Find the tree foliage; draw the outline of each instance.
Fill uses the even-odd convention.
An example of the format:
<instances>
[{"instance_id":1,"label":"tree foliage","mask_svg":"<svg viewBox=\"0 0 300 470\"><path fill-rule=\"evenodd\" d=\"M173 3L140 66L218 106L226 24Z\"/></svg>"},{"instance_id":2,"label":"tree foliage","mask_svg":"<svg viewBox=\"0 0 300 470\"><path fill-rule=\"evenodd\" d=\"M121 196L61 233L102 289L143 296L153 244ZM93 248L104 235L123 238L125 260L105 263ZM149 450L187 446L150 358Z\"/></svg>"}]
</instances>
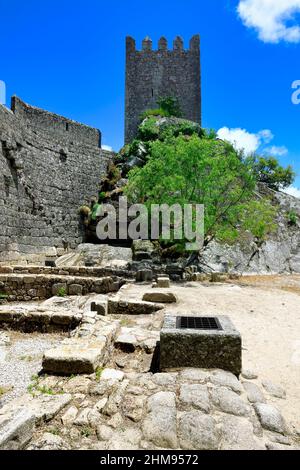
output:
<instances>
[{"instance_id":1,"label":"tree foliage","mask_svg":"<svg viewBox=\"0 0 300 470\"><path fill-rule=\"evenodd\" d=\"M162 97L157 100L157 103L160 108L164 111L165 115L170 116L178 117L182 117L182 111L179 102L178 98L170 96L166 96L168 97Z\"/></svg>"},{"instance_id":2,"label":"tree foliage","mask_svg":"<svg viewBox=\"0 0 300 470\"><path fill-rule=\"evenodd\" d=\"M152 204L204 204L205 208L205 245L214 238L226 242L235 242L243 231L249 231L256 237L261 240L274 229L274 219L276 211L267 199L255 200L256 175L253 171L252 162L241 159L231 144L206 137L201 138L197 135L187 136L180 135L161 141L157 140L151 143L149 150L150 155L145 166L131 170L127 187L126 194L132 202L144 203L150 208Z\"/></svg>"},{"instance_id":3,"label":"tree foliage","mask_svg":"<svg viewBox=\"0 0 300 470\"><path fill-rule=\"evenodd\" d=\"M285 168L280 165L278 161L275 157L269 157L257 156L253 158L253 167L256 177L259 181L264 183L272 189L277 190L283 189L291 185L296 177L295 173L290 165Z\"/></svg>"}]
</instances>

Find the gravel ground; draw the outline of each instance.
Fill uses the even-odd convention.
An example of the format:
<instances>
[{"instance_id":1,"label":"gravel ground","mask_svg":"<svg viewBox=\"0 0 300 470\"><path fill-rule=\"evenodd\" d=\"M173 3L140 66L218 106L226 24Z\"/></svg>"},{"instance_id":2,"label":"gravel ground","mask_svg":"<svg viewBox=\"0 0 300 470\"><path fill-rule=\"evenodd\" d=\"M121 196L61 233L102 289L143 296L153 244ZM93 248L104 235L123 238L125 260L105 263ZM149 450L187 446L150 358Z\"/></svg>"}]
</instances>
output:
<instances>
[{"instance_id":1,"label":"gravel ground","mask_svg":"<svg viewBox=\"0 0 300 470\"><path fill-rule=\"evenodd\" d=\"M9 337L11 343L0 341L0 406L1 407L8 401L23 394L27 389L28 385L32 382L31 377L39 373L41 369L42 359L44 351L51 348L60 342L65 337L61 334L50 334L36 333L28 334L16 332L0 332L0 340L4 337Z\"/></svg>"}]
</instances>

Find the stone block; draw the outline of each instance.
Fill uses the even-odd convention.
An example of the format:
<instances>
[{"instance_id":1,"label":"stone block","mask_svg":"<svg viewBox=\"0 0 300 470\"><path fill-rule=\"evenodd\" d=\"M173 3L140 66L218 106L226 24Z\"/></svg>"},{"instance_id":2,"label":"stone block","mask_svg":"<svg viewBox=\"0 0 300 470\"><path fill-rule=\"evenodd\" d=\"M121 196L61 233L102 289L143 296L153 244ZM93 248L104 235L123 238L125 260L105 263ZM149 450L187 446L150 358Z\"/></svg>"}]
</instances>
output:
<instances>
[{"instance_id":1,"label":"stone block","mask_svg":"<svg viewBox=\"0 0 300 470\"><path fill-rule=\"evenodd\" d=\"M79 295L80 297L83 293L83 286L79 284L71 284L68 289L68 292L70 296L75 295Z\"/></svg>"},{"instance_id":2,"label":"stone block","mask_svg":"<svg viewBox=\"0 0 300 470\"><path fill-rule=\"evenodd\" d=\"M0 424L0 450L22 450L31 439L32 437L35 425L35 418L34 414L30 411L26 410L18 410L14 416Z\"/></svg>"},{"instance_id":3,"label":"stone block","mask_svg":"<svg viewBox=\"0 0 300 470\"><path fill-rule=\"evenodd\" d=\"M145 269L137 271L136 276L136 281L139 282L152 282L153 277L153 273L152 270L148 269Z\"/></svg>"},{"instance_id":4,"label":"stone block","mask_svg":"<svg viewBox=\"0 0 300 470\"><path fill-rule=\"evenodd\" d=\"M176 295L171 292L164 292L154 291L152 292L148 292L143 295L143 301L153 302L164 303L176 303L177 299Z\"/></svg>"},{"instance_id":5,"label":"stone block","mask_svg":"<svg viewBox=\"0 0 300 470\"><path fill-rule=\"evenodd\" d=\"M190 367L210 369L216 368L229 371L237 376L241 373L242 342L240 334L235 328L227 316L217 316L222 329L217 330L181 329L177 328L177 316L168 314L165 317L163 328L160 335L160 366L161 370L172 368L181 368Z\"/></svg>"},{"instance_id":6,"label":"stone block","mask_svg":"<svg viewBox=\"0 0 300 470\"><path fill-rule=\"evenodd\" d=\"M91 303L91 311L93 312L97 312L97 314L102 316L106 316L108 312L108 304L107 300L102 300L104 301L95 301Z\"/></svg>"},{"instance_id":7,"label":"stone block","mask_svg":"<svg viewBox=\"0 0 300 470\"><path fill-rule=\"evenodd\" d=\"M94 373L98 366L103 365L103 359L105 355L106 343L105 341L89 339L85 340L81 339L63 343L56 348L46 351L43 358L43 371L48 372L62 374L81 374L79 373L89 374Z\"/></svg>"},{"instance_id":8,"label":"stone block","mask_svg":"<svg viewBox=\"0 0 300 470\"><path fill-rule=\"evenodd\" d=\"M57 296L60 292L63 289L67 294L67 284L65 283L55 283L57 284L53 284L52 289L52 294L53 296Z\"/></svg>"},{"instance_id":9,"label":"stone block","mask_svg":"<svg viewBox=\"0 0 300 470\"><path fill-rule=\"evenodd\" d=\"M170 281L169 277L157 277L157 286L160 288L169 288L170 286Z\"/></svg>"}]
</instances>

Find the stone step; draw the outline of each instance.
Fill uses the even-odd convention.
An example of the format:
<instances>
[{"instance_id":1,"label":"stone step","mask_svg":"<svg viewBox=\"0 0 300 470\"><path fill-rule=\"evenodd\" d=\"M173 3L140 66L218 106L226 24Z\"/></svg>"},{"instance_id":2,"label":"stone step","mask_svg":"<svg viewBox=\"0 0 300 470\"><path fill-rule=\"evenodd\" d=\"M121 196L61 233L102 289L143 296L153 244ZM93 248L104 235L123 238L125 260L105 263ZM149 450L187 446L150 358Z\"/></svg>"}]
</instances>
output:
<instances>
[{"instance_id":1,"label":"stone step","mask_svg":"<svg viewBox=\"0 0 300 470\"><path fill-rule=\"evenodd\" d=\"M44 372L64 375L79 374L91 374L95 372L98 367L102 367L108 361L115 338L118 333L120 326L119 322L116 321L110 325L105 323L98 328L96 323L93 334L88 337L78 337L66 339L56 347L45 352L42 364ZM80 327L78 332L80 335Z\"/></svg>"}]
</instances>

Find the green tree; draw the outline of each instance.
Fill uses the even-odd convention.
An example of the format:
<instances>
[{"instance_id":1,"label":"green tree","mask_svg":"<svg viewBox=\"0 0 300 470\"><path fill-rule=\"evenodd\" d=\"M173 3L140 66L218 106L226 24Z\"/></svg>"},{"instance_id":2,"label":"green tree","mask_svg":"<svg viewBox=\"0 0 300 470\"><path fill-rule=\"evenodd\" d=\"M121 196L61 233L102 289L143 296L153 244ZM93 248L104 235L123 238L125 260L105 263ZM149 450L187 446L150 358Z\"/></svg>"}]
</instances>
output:
<instances>
[{"instance_id":1,"label":"green tree","mask_svg":"<svg viewBox=\"0 0 300 470\"><path fill-rule=\"evenodd\" d=\"M200 138L196 135L190 136L180 136L164 141L156 141L150 144L150 156L144 167L131 170L127 187L126 194L132 202L143 202L150 208L152 204L182 204L192 203L205 204L205 245L214 239L230 242L235 241L243 231L251 231L255 237L264 238L274 227L273 221L275 216L275 211L265 199L254 201L254 194L256 183L256 177L253 171L252 162L242 160L231 144L221 141L205 138ZM268 212L268 222L263 225L262 220ZM247 217L255 217L255 219L250 223Z\"/></svg>"},{"instance_id":2,"label":"green tree","mask_svg":"<svg viewBox=\"0 0 300 470\"><path fill-rule=\"evenodd\" d=\"M281 166L276 158L271 156L267 157L259 156L255 156L253 159L253 167L256 177L259 181L264 183L272 189L277 190L283 189L291 185L294 180L296 175L291 166L285 168Z\"/></svg>"}]
</instances>

